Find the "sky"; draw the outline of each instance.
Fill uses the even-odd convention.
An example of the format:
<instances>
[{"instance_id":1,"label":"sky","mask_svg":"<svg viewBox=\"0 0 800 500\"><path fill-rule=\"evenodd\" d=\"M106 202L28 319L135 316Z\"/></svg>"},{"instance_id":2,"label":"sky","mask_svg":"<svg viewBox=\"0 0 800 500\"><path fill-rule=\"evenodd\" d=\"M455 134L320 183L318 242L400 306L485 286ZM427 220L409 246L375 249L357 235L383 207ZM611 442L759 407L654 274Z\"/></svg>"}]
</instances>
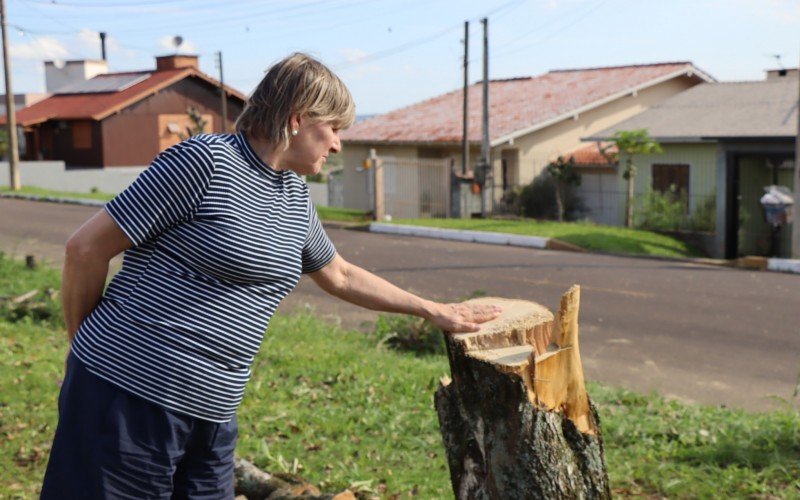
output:
<instances>
[{"instance_id":1,"label":"sky","mask_svg":"<svg viewBox=\"0 0 800 500\"><path fill-rule=\"evenodd\" d=\"M44 92L44 60L100 59L99 31L106 32L108 61L111 72L154 68L154 56L176 53L200 55L200 69L217 78L216 52L222 52L225 82L244 93L250 93L271 64L294 51L308 52L332 68L350 88L360 115L386 112L459 88L463 82L463 53L464 21L469 21L469 82L482 79L482 18L488 17L490 79L540 75L550 70L680 61L690 61L719 81L761 80L766 69L797 66L800 59L800 0L237 0L7 0L13 92ZM184 40L176 49L173 39L178 35Z\"/></svg>"}]
</instances>

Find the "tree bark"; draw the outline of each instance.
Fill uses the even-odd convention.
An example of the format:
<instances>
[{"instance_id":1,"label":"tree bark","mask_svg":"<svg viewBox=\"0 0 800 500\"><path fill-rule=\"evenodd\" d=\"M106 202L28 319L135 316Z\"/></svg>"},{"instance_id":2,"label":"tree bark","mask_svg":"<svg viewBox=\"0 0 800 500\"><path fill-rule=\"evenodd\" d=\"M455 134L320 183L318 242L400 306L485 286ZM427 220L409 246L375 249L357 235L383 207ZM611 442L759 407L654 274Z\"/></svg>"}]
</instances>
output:
<instances>
[{"instance_id":1,"label":"tree bark","mask_svg":"<svg viewBox=\"0 0 800 500\"><path fill-rule=\"evenodd\" d=\"M483 325L480 332L448 335L447 343L452 379L445 377L435 396L435 404L446 449L453 490L457 499L610 498L599 417L585 390L578 340L578 315L580 288L574 285L562 298L560 311L556 317L544 307L532 302L491 298L474 299L475 302L499 304L504 309L501 317Z\"/></svg>"}]
</instances>

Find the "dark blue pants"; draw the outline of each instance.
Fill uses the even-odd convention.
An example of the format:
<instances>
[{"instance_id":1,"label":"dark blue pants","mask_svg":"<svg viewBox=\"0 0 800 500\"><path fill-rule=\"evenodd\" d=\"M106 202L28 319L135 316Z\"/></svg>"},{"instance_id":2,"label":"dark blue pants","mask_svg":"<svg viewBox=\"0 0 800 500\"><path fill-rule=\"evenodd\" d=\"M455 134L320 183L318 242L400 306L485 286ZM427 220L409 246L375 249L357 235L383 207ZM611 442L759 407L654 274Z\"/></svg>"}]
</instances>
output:
<instances>
[{"instance_id":1,"label":"dark blue pants","mask_svg":"<svg viewBox=\"0 0 800 500\"><path fill-rule=\"evenodd\" d=\"M233 499L233 464L237 433L236 419L222 425L170 412L126 392L88 372L84 364L74 356L70 354L65 378L59 397L59 419L42 489L41 499L162 499L177 498Z\"/></svg>"}]
</instances>

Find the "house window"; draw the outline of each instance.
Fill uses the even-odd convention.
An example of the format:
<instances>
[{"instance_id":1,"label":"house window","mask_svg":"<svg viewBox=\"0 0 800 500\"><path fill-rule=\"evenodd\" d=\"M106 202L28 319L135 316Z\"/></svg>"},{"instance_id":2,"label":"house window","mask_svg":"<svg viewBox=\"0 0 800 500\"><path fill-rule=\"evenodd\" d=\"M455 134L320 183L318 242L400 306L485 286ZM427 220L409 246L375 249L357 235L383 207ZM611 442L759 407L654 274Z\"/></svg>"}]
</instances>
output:
<instances>
[{"instance_id":1,"label":"house window","mask_svg":"<svg viewBox=\"0 0 800 500\"><path fill-rule=\"evenodd\" d=\"M92 145L92 127L90 122L72 122L72 144L74 149L91 149Z\"/></svg>"},{"instance_id":2,"label":"house window","mask_svg":"<svg viewBox=\"0 0 800 500\"><path fill-rule=\"evenodd\" d=\"M686 164L652 164L652 187L655 192L665 193L674 192L676 198L683 190L688 198L689 192L689 178L690 166Z\"/></svg>"}]
</instances>

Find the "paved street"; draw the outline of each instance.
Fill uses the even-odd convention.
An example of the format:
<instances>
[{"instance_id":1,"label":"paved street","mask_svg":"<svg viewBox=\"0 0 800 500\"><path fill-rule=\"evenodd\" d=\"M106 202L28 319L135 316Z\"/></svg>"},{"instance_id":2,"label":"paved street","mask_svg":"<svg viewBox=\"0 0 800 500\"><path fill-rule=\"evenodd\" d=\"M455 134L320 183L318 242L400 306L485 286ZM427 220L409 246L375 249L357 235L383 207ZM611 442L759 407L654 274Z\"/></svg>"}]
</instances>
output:
<instances>
[{"instance_id":1,"label":"paved street","mask_svg":"<svg viewBox=\"0 0 800 500\"><path fill-rule=\"evenodd\" d=\"M453 300L479 290L494 295L535 300L555 310L561 294L573 283L582 285L581 352L588 378L643 391L655 390L676 399L760 410L781 405L777 398L790 399L800 366L800 276L742 271L680 262L525 249L371 234L363 232L334 229L328 230L342 256L404 287L433 298ZM19 255L33 253L58 265L64 240L97 209L82 207L0 199L0 250ZM329 298L305 278L281 307L284 311L310 304L324 317L340 316L346 326L356 326L375 317L373 313Z\"/></svg>"}]
</instances>

